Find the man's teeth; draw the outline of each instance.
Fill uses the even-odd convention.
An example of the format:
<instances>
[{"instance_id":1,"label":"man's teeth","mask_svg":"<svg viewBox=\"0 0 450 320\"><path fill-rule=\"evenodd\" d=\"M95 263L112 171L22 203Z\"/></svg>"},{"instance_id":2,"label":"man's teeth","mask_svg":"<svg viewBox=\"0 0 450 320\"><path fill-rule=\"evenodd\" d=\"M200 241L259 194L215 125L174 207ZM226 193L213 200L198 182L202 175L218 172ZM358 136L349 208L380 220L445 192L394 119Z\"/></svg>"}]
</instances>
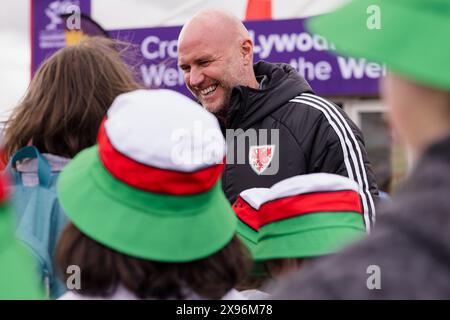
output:
<instances>
[{"instance_id":1,"label":"man's teeth","mask_svg":"<svg viewBox=\"0 0 450 320\"><path fill-rule=\"evenodd\" d=\"M215 91L218 86L219 85L214 85L210 86L207 88L200 91L200 92L202 95L206 95L210 93L211 92Z\"/></svg>"}]
</instances>

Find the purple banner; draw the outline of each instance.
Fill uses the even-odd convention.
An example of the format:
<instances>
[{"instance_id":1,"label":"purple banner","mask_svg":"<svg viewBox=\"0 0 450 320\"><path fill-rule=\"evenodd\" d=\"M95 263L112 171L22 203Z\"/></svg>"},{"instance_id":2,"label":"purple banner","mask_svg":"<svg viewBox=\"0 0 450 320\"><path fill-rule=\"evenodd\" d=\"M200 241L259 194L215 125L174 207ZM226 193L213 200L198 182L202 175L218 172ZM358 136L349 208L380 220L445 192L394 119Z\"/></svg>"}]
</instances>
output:
<instances>
[{"instance_id":1,"label":"purple banner","mask_svg":"<svg viewBox=\"0 0 450 320\"><path fill-rule=\"evenodd\" d=\"M324 96L366 96L377 95L379 91L378 84L379 77L385 74L385 68L378 64L360 59L335 56L329 53L334 49L334 45L318 35L313 35L306 31L304 23L307 19L291 19L285 20L254 21L245 23L254 42L255 61L262 60L273 62L282 62L290 64L306 79L317 93ZM183 72L177 68L177 39L181 26L171 27L118 30L107 31L112 38L128 41L135 44L138 50L138 61L137 70L142 81L148 88L169 88L191 96L184 84ZM89 14L90 8L90 2L85 0L57 1L46 0L44 1L35 1L34 14L35 20L33 48L33 70L35 70L45 57L55 51L59 45L64 46L63 33L61 39L60 30L64 29L57 21L50 18L49 10L55 7L54 11L63 10L64 3L80 4L82 13Z\"/></svg>"},{"instance_id":2,"label":"purple banner","mask_svg":"<svg viewBox=\"0 0 450 320\"><path fill-rule=\"evenodd\" d=\"M255 61L261 60L288 63L296 69L311 85L317 93L326 96L373 95L378 94L378 78L386 71L380 65L360 59L341 57L330 54L334 46L322 37L311 34L305 30L304 23L307 19L291 19L289 20L281 20L246 22L245 24L249 31L254 43ZM177 38L181 27L155 28L122 30L110 31L111 36L134 43L138 46L142 60L139 69L140 75L146 86L170 88L181 92L186 93L182 71L177 68Z\"/></svg>"},{"instance_id":3,"label":"purple banner","mask_svg":"<svg viewBox=\"0 0 450 320\"><path fill-rule=\"evenodd\" d=\"M66 28L62 15L74 12L71 9L75 6L80 9L80 13L90 16L91 10L91 0L31 0L31 54L32 52L31 64L32 74L46 58L61 48L66 46L65 30Z\"/></svg>"}]
</instances>

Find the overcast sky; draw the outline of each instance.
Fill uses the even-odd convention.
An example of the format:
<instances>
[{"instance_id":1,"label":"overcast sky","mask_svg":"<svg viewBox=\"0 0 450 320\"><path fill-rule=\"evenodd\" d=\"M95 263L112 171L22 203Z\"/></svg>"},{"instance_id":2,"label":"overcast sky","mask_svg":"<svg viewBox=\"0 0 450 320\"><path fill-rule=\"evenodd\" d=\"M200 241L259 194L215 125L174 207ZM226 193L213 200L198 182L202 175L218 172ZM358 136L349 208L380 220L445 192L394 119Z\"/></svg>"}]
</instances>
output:
<instances>
[{"instance_id":1,"label":"overcast sky","mask_svg":"<svg viewBox=\"0 0 450 320\"><path fill-rule=\"evenodd\" d=\"M135 28L162 25L181 25L196 12L205 8L224 8L233 12L242 19L245 11L246 0L164 0L92 0L92 17L106 29ZM30 72L29 13L29 6L30 0L2 0L2 9L0 13L0 41L1 45L0 56L0 119L4 119L12 108L18 103L25 92L29 82ZM274 18L291 18L309 16L327 11L347 0L272 0Z\"/></svg>"}]
</instances>

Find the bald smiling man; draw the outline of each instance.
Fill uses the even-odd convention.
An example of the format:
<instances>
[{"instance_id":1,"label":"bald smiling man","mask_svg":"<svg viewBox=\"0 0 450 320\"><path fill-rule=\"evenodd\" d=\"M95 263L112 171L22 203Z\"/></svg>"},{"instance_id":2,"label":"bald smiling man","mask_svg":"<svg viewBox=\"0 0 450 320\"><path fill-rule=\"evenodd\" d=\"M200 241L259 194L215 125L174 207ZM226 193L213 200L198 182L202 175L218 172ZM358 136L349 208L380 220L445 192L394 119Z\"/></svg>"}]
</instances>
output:
<instances>
[{"instance_id":1,"label":"bald smiling man","mask_svg":"<svg viewBox=\"0 0 450 320\"><path fill-rule=\"evenodd\" d=\"M178 63L184 74L184 79L188 88L206 110L216 115L227 136L228 149L227 164L222 178L223 188L230 202L234 202L239 192L254 187L270 187L277 182L296 175L320 172L334 173L349 177L359 183L361 200L366 227L369 231L375 219L374 197L379 194L364 145L362 134L341 109L332 103L315 95L308 83L290 65L268 63L263 61L253 64L253 44L247 29L238 18L227 12L216 10L208 10L199 13L184 25L178 38ZM246 161L237 161L240 155L244 156ZM249 143L242 143L247 138Z\"/></svg>"}]
</instances>

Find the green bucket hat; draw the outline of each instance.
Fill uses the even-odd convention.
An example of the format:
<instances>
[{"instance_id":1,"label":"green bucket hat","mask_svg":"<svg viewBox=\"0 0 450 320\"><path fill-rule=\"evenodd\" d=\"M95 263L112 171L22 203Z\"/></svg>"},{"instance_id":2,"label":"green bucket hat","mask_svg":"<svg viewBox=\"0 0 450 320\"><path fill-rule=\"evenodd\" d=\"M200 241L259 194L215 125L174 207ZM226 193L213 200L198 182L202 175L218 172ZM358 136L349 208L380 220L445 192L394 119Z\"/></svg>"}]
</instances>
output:
<instances>
[{"instance_id":1,"label":"green bucket hat","mask_svg":"<svg viewBox=\"0 0 450 320\"><path fill-rule=\"evenodd\" d=\"M270 223L261 227L260 232L261 235L258 247L254 254L255 260L260 261L273 259L290 258L306 258L322 256L334 253L356 240L362 238L365 234L363 219L361 213L357 212L347 211L333 212L319 211L301 216Z\"/></svg>"},{"instance_id":2,"label":"green bucket hat","mask_svg":"<svg viewBox=\"0 0 450 320\"><path fill-rule=\"evenodd\" d=\"M216 119L188 98L171 90L139 90L121 95L116 98L100 128L97 145L82 152L64 168L60 176L58 184L58 195L62 206L74 225L89 237L110 248L128 255L161 262L188 262L206 257L216 252L229 243L235 233L237 220L226 197L221 190L220 177L224 166L225 142Z\"/></svg>"},{"instance_id":3,"label":"green bucket hat","mask_svg":"<svg viewBox=\"0 0 450 320\"><path fill-rule=\"evenodd\" d=\"M241 192L233 205L233 209L238 219L237 230L237 234L240 239L247 247L252 255L253 256L258 244L259 238L259 231L260 223L258 213L259 206L261 205L270 189L266 188L252 188Z\"/></svg>"},{"instance_id":4,"label":"green bucket hat","mask_svg":"<svg viewBox=\"0 0 450 320\"><path fill-rule=\"evenodd\" d=\"M319 173L297 176L284 180L276 184L266 191L264 197L260 198L261 191L252 193L258 189L250 189L243 193L247 203L256 203L257 214L250 214L243 209L235 211L240 219L258 231L257 244L251 247L252 254L255 261L260 261L285 258L300 258L315 257L333 253L352 242L364 236L365 232L361 203L356 182L347 178L333 174ZM238 229L238 233L243 231Z\"/></svg>"},{"instance_id":5,"label":"green bucket hat","mask_svg":"<svg viewBox=\"0 0 450 320\"><path fill-rule=\"evenodd\" d=\"M25 248L16 241L14 234L14 224L11 206L7 202L7 195L5 192L4 177L0 175L0 264L1 268L0 279L0 300L20 300L24 299L31 300L44 299L44 292L39 283L35 268L35 263Z\"/></svg>"},{"instance_id":6,"label":"green bucket hat","mask_svg":"<svg viewBox=\"0 0 450 320\"><path fill-rule=\"evenodd\" d=\"M359 0L354 1L331 13L310 19L307 24L310 31L323 36L335 44L337 52L354 57L363 57L376 62L386 63L391 70L406 77L421 83L446 90L450 90L450 65L447 60L450 55L450 0Z\"/></svg>"}]
</instances>

